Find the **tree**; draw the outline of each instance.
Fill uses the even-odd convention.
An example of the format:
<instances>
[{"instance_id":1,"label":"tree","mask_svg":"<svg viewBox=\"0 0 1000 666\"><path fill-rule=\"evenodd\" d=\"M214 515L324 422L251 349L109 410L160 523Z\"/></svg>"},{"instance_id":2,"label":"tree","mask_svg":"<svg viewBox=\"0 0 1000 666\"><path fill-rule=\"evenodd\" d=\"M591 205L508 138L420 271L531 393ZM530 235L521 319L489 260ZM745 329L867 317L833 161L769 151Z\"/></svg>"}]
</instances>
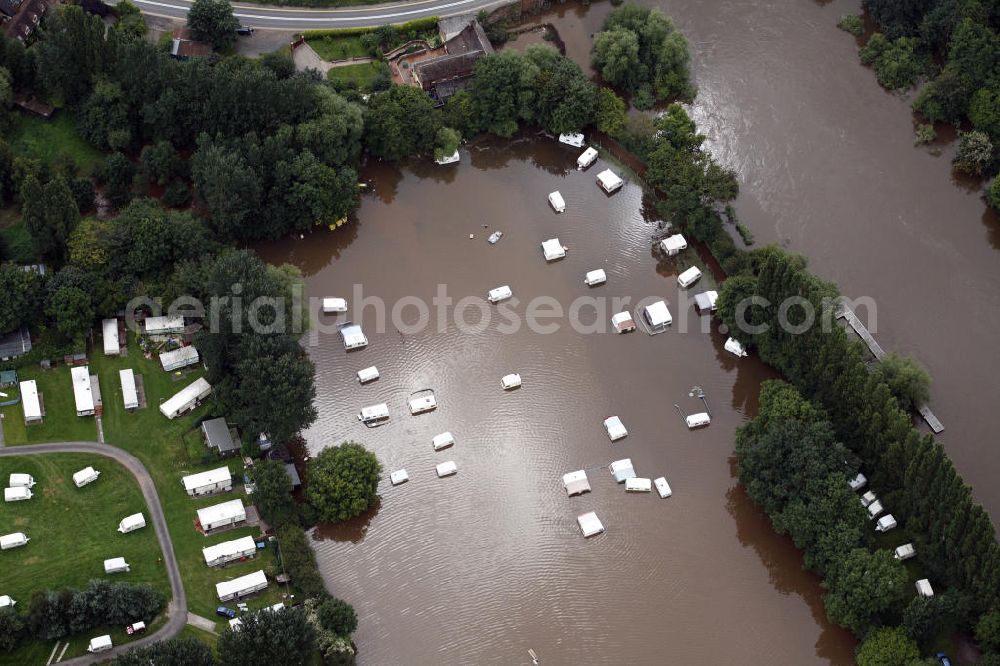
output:
<instances>
[{"instance_id":1,"label":"tree","mask_svg":"<svg viewBox=\"0 0 1000 666\"><path fill-rule=\"evenodd\" d=\"M43 186L32 174L25 178L21 189L22 215L26 229L31 236L36 249L41 256L60 258L64 256L66 240L79 220L79 211L72 193L64 179L58 175Z\"/></svg>"},{"instance_id":2,"label":"tree","mask_svg":"<svg viewBox=\"0 0 1000 666\"><path fill-rule=\"evenodd\" d=\"M129 0L123 0L116 5L118 20L112 28L121 35L124 40L138 40L143 38L147 31L147 27L141 12L137 6Z\"/></svg>"},{"instance_id":3,"label":"tree","mask_svg":"<svg viewBox=\"0 0 1000 666\"><path fill-rule=\"evenodd\" d=\"M518 53L502 51L479 59L475 66L473 85L471 93L476 125L484 131L503 137L510 137L517 131L520 122L533 120L535 113L535 82L539 72L538 67Z\"/></svg>"},{"instance_id":4,"label":"tree","mask_svg":"<svg viewBox=\"0 0 1000 666\"><path fill-rule=\"evenodd\" d=\"M972 175L981 175L989 166L993 158L993 145L988 135L984 132L977 130L960 133L959 147L953 161L959 170Z\"/></svg>"},{"instance_id":5,"label":"tree","mask_svg":"<svg viewBox=\"0 0 1000 666\"><path fill-rule=\"evenodd\" d=\"M5 67L0 67L0 128L5 128L7 124L8 115L13 105L14 96L12 84L12 78L9 71Z\"/></svg>"},{"instance_id":6,"label":"tree","mask_svg":"<svg viewBox=\"0 0 1000 666\"><path fill-rule=\"evenodd\" d=\"M111 666L150 666L150 664L169 664L173 666L214 666L216 661L209 646L199 639L192 637L176 637L131 649L117 657L111 662Z\"/></svg>"},{"instance_id":7,"label":"tree","mask_svg":"<svg viewBox=\"0 0 1000 666\"><path fill-rule=\"evenodd\" d=\"M331 597L323 601L317 609L318 620L322 628L340 636L348 636L356 630L358 621L355 609L350 604L338 598Z\"/></svg>"},{"instance_id":8,"label":"tree","mask_svg":"<svg viewBox=\"0 0 1000 666\"><path fill-rule=\"evenodd\" d=\"M237 39L236 31L241 25L234 15L232 6L228 0L195 0L188 13L187 24L194 39L210 43L217 50L222 50L233 46Z\"/></svg>"},{"instance_id":9,"label":"tree","mask_svg":"<svg viewBox=\"0 0 1000 666\"><path fill-rule=\"evenodd\" d=\"M98 180L104 185L104 193L114 207L119 208L123 207L131 200L132 194L131 189L133 178L135 174L135 168L129 159L122 152L115 152L105 160L98 170L97 175Z\"/></svg>"},{"instance_id":10,"label":"tree","mask_svg":"<svg viewBox=\"0 0 1000 666\"><path fill-rule=\"evenodd\" d=\"M288 53L281 51L273 51L263 54L260 58L259 62L262 67L270 71L279 79L285 79L289 78L295 74L295 65L293 59Z\"/></svg>"},{"instance_id":11,"label":"tree","mask_svg":"<svg viewBox=\"0 0 1000 666\"><path fill-rule=\"evenodd\" d=\"M436 134L434 156L436 160L441 160L448 156L453 155L457 150L460 144L461 138L461 134L456 130L446 127L441 127Z\"/></svg>"},{"instance_id":12,"label":"tree","mask_svg":"<svg viewBox=\"0 0 1000 666\"><path fill-rule=\"evenodd\" d=\"M145 174L151 182L164 186L173 179L184 175L184 164L173 145L168 141L163 140L143 148L140 158L141 172Z\"/></svg>"},{"instance_id":13,"label":"tree","mask_svg":"<svg viewBox=\"0 0 1000 666\"><path fill-rule=\"evenodd\" d=\"M981 616L975 626L975 638L984 649L994 652L1000 652L1000 611L996 610L993 610Z\"/></svg>"},{"instance_id":14,"label":"tree","mask_svg":"<svg viewBox=\"0 0 1000 666\"><path fill-rule=\"evenodd\" d=\"M86 140L103 150L126 150L132 142L128 105L120 85L102 77L97 81L91 94L86 98L77 115L77 129Z\"/></svg>"},{"instance_id":15,"label":"tree","mask_svg":"<svg viewBox=\"0 0 1000 666\"><path fill-rule=\"evenodd\" d=\"M624 101L610 89L602 86L597 88L595 107L594 123L600 131L614 138L620 137L625 130L627 115Z\"/></svg>"},{"instance_id":16,"label":"tree","mask_svg":"<svg viewBox=\"0 0 1000 666\"><path fill-rule=\"evenodd\" d=\"M527 49L525 58L539 69L535 82L535 121L544 129L555 134L576 133L592 122L595 103L595 88L576 63L561 55L553 48L546 46L532 46Z\"/></svg>"},{"instance_id":17,"label":"tree","mask_svg":"<svg viewBox=\"0 0 1000 666\"><path fill-rule=\"evenodd\" d=\"M20 615L11 606L0 610L0 652L11 652L17 645L20 641L24 630L24 622Z\"/></svg>"},{"instance_id":18,"label":"tree","mask_svg":"<svg viewBox=\"0 0 1000 666\"><path fill-rule=\"evenodd\" d=\"M199 142L199 147L192 159L192 178L196 192L205 205L218 232L223 238L236 239L254 238L258 235L255 223L259 212L263 206L263 184L255 169L238 152L212 142L205 136Z\"/></svg>"},{"instance_id":19,"label":"tree","mask_svg":"<svg viewBox=\"0 0 1000 666\"><path fill-rule=\"evenodd\" d=\"M640 80L641 64L639 60L639 41L637 33L621 28L599 32L595 37L592 53L592 62L604 80L614 86L630 91L638 89Z\"/></svg>"},{"instance_id":20,"label":"tree","mask_svg":"<svg viewBox=\"0 0 1000 666\"><path fill-rule=\"evenodd\" d=\"M842 560L833 564L822 585L828 590L823 598L829 619L862 637L883 613L898 608L906 597L907 572L902 563L895 559L892 552L882 549L872 553L862 547L851 550Z\"/></svg>"},{"instance_id":21,"label":"tree","mask_svg":"<svg viewBox=\"0 0 1000 666\"><path fill-rule=\"evenodd\" d=\"M92 88L94 77L107 69L114 50L105 43L105 26L98 16L85 13L80 6L61 5L46 18L45 38L40 42L37 57L39 75L48 90L72 105L83 99Z\"/></svg>"},{"instance_id":22,"label":"tree","mask_svg":"<svg viewBox=\"0 0 1000 666\"><path fill-rule=\"evenodd\" d=\"M262 610L242 615L239 628L225 630L219 637L217 648L220 662L224 664L239 664L247 666L271 666L277 663L282 663L305 666L312 663L317 648L314 628L307 622L303 608L286 608L275 611Z\"/></svg>"},{"instance_id":23,"label":"tree","mask_svg":"<svg viewBox=\"0 0 1000 666\"><path fill-rule=\"evenodd\" d=\"M11 265L2 265L0 269L0 335L7 333L33 321L41 314L44 301L43 280L36 272Z\"/></svg>"},{"instance_id":24,"label":"tree","mask_svg":"<svg viewBox=\"0 0 1000 666\"><path fill-rule=\"evenodd\" d=\"M254 494L254 502L266 522L274 528L278 528L286 524L295 522L297 516L296 507L292 497L292 483L286 471L283 463L267 459L256 463L250 471L250 475L255 487Z\"/></svg>"},{"instance_id":25,"label":"tree","mask_svg":"<svg viewBox=\"0 0 1000 666\"><path fill-rule=\"evenodd\" d=\"M45 313L55 321L56 328L65 339L73 339L88 329L95 316L94 310L90 295L77 287L68 286L59 289L49 298Z\"/></svg>"},{"instance_id":26,"label":"tree","mask_svg":"<svg viewBox=\"0 0 1000 666\"><path fill-rule=\"evenodd\" d=\"M336 522L350 519L366 511L376 499L379 478L382 468L375 455L367 450L360 444L349 442L338 446L325 448L310 463L307 493L310 501L317 510L321 521Z\"/></svg>"},{"instance_id":27,"label":"tree","mask_svg":"<svg viewBox=\"0 0 1000 666\"><path fill-rule=\"evenodd\" d=\"M915 85L918 77L927 70L929 63L927 56L919 50L919 43L914 38L902 37L890 42L882 33L875 33L859 51L860 58L863 64L873 66L880 84L891 91Z\"/></svg>"},{"instance_id":28,"label":"tree","mask_svg":"<svg viewBox=\"0 0 1000 666\"><path fill-rule=\"evenodd\" d=\"M288 524L277 530L281 560L285 570L293 581L296 587L308 599L317 599L325 597L327 593L324 582L318 571L315 554L308 542L308 538L304 530L296 525Z\"/></svg>"},{"instance_id":29,"label":"tree","mask_svg":"<svg viewBox=\"0 0 1000 666\"><path fill-rule=\"evenodd\" d=\"M916 641L909 637L901 627L880 627L868 635L860 647L857 654L857 662L859 666L911 666L920 659L920 652Z\"/></svg>"},{"instance_id":30,"label":"tree","mask_svg":"<svg viewBox=\"0 0 1000 666\"><path fill-rule=\"evenodd\" d=\"M386 92L375 96L369 101L365 124L367 148L376 156L395 161L407 156L432 152L440 120L433 111L433 102L422 90L409 86L395 86Z\"/></svg>"},{"instance_id":31,"label":"tree","mask_svg":"<svg viewBox=\"0 0 1000 666\"><path fill-rule=\"evenodd\" d=\"M899 402L901 408L907 411L914 410L927 402L930 397L930 377L926 369L913 359L891 351L884 357L881 362L874 366L873 373L888 385L890 390Z\"/></svg>"}]
</instances>

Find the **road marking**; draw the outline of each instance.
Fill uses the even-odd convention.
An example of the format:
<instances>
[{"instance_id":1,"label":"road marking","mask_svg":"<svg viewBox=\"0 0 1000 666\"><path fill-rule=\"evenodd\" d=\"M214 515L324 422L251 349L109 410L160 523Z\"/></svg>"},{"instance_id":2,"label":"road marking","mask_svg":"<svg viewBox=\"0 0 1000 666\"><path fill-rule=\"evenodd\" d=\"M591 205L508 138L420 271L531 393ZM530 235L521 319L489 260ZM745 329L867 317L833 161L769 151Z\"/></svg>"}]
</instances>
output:
<instances>
[{"instance_id":1,"label":"road marking","mask_svg":"<svg viewBox=\"0 0 1000 666\"><path fill-rule=\"evenodd\" d=\"M248 4L232 4L233 8L237 10L241 9L273 12L306 13L322 14L331 13L350 13L354 14L392 10L395 6L404 5L410 7L437 3L441 0L405 0L405 2L375 5L339 8L304 8L282 7ZM179 4L174 7L188 9L194 0L176 0Z\"/></svg>"},{"instance_id":2,"label":"road marking","mask_svg":"<svg viewBox=\"0 0 1000 666\"><path fill-rule=\"evenodd\" d=\"M479 0L457 0L452 2L425 9L417 9L385 14L369 16L339 17L322 17L310 18L298 16L267 16L234 12L235 17L273 21L339 22L390 19L418 14L424 14L431 17L439 10L445 10L476 2ZM135 4L139 6L151 6L177 10L187 12L188 6L157 2L150 0L136 0Z\"/></svg>"}]
</instances>

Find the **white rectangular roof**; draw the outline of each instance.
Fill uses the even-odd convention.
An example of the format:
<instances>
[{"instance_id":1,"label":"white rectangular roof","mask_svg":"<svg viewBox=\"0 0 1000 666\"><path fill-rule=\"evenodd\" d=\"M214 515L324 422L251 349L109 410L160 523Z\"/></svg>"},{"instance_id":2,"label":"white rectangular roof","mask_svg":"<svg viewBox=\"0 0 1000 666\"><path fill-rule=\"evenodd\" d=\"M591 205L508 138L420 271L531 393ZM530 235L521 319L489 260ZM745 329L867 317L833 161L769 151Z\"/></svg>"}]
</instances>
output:
<instances>
[{"instance_id":1,"label":"white rectangular roof","mask_svg":"<svg viewBox=\"0 0 1000 666\"><path fill-rule=\"evenodd\" d=\"M558 238L555 238L544 241L541 246L545 259L550 261L556 259L561 258L566 256L566 252Z\"/></svg>"},{"instance_id":2,"label":"white rectangular roof","mask_svg":"<svg viewBox=\"0 0 1000 666\"><path fill-rule=\"evenodd\" d=\"M346 312L348 308L345 298L332 297L328 298L323 298L322 305L324 313L331 313Z\"/></svg>"},{"instance_id":3,"label":"white rectangular roof","mask_svg":"<svg viewBox=\"0 0 1000 666\"><path fill-rule=\"evenodd\" d=\"M390 474L390 481L393 486L401 484L409 480L408 473L404 468L399 470L395 471Z\"/></svg>"},{"instance_id":4,"label":"white rectangular roof","mask_svg":"<svg viewBox=\"0 0 1000 666\"><path fill-rule=\"evenodd\" d=\"M145 520L143 515L141 512L127 516L120 521L119 530L123 533L133 529L145 526Z\"/></svg>"},{"instance_id":5,"label":"white rectangular roof","mask_svg":"<svg viewBox=\"0 0 1000 666\"><path fill-rule=\"evenodd\" d=\"M196 510L199 522L203 527L214 525L220 522L245 519L246 513L241 499L236 499Z\"/></svg>"},{"instance_id":6,"label":"white rectangular roof","mask_svg":"<svg viewBox=\"0 0 1000 666\"><path fill-rule=\"evenodd\" d=\"M700 278L702 274L700 269L696 266L691 266L680 274L677 279L678 284L683 287L686 287L692 284Z\"/></svg>"},{"instance_id":7,"label":"white rectangular roof","mask_svg":"<svg viewBox=\"0 0 1000 666\"><path fill-rule=\"evenodd\" d=\"M134 372L130 367L119 371L121 385L124 404L126 408L138 407L138 397L135 379Z\"/></svg>"},{"instance_id":8,"label":"white rectangular roof","mask_svg":"<svg viewBox=\"0 0 1000 666\"><path fill-rule=\"evenodd\" d=\"M76 409L77 413L93 412L95 407L90 379L89 366L73 367L71 373Z\"/></svg>"},{"instance_id":9,"label":"white rectangular roof","mask_svg":"<svg viewBox=\"0 0 1000 666\"><path fill-rule=\"evenodd\" d=\"M625 488L627 492L650 492L652 488L652 484L651 480L647 478L634 477L625 480Z\"/></svg>"},{"instance_id":10,"label":"white rectangular roof","mask_svg":"<svg viewBox=\"0 0 1000 666\"><path fill-rule=\"evenodd\" d=\"M340 328L340 332L342 337L345 348L349 349L367 346L368 341L360 325L355 324L351 324Z\"/></svg>"},{"instance_id":11,"label":"white rectangular roof","mask_svg":"<svg viewBox=\"0 0 1000 666\"><path fill-rule=\"evenodd\" d=\"M9 476L9 486L14 487L19 486L30 487L34 486L36 482L30 474L20 473L11 473Z\"/></svg>"},{"instance_id":12,"label":"white rectangular roof","mask_svg":"<svg viewBox=\"0 0 1000 666\"><path fill-rule=\"evenodd\" d=\"M934 592L932 587L928 579L921 579L916 581L915 585L918 595L925 597L930 597L934 596Z\"/></svg>"},{"instance_id":13,"label":"white rectangular roof","mask_svg":"<svg viewBox=\"0 0 1000 666\"><path fill-rule=\"evenodd\" d=\"M589 147L578 157L577 162L578 168L584 168L592 164L598 156L598 151L592 147Z\"/></svg>"},{"instance_id":14,"label":"white rectangular roof","mask_svg":"<svg viewBox=\"0 0 1000 666\"><path fill-rule=\"evenodd\" d=\"M432 444L435 451L442 449L455 444L455 439L450 431L435 435L432 440Z\"/></svg>"},{"instance_id":15,"label":"white rectangular roof","mask_svg":"<svg viewBox=\"0 0 1000 666\"><path fill-rule=\"evenodd\" d=\"M267 585L267 579L264 571L260 570L229 581L224 581L216 584L217 592L219 598L227 597L248 590Z\"/></svg>"},{"instance_id":16,"label":"white rectangular roof","mask_svg":"<svg viewBox=\"0 0 1000 666\"><path fill-rule=\"evenodd\" d=\"M128 565L124 557L117 557L104 560L104 564L105 572L109 572L122 569L128 569Z\"/></svg>"},{"instance_id":17,"label":"white rectangular roof","mask_svg":"<svg viewBox=\"0 0 1000 666\"><path fill-rule=\"evenodd\" d=\"M95 479L99 476L99 472L95 470L92 466L89 466L73 474L73 478L75 485L80 486L81 484L85 484Z\"/></svg>"},{"instance_id":18,"label":"white rectangular roof","mask_svg":"<svg viewBox=\"0 0 1000 666\"><path fill-rule=\"evenodd\" d=\"M26 419L38 419L42 417L37 385L35 380L28 380L20 383L20 390L23 409Z\"/></svg>"},{"instance_id":19,"label":"white rectangular roof","mask_svg":"<svg viewBox=\"0 0 1000 666\"><path fill-rule=\"evenodd\" d=\"M696 307L702 311L711 311L716 308L718 297L718 291L710 290L696 294L694 298Z\"/></svg>"},{"instance_id":20,"label":"white rectangular roof","mask_svg":"<svg viewBox=\"0 0 1000 666\"><path fill-rule=\"evenodd\" d=\"M563 476L563 483L569 497L585 492L589 492L591 489L585 470L578 470L573 472L568 473Z\"/></svg>"},{"instance_id":21,"label":"white rectangular roof","mask_svg":"<svg viewBox=\"0 0 1000 666\"><path fill-rule=\"evenodd\" d=\"M453 461L447 461L436 465L436 470L439 477L451 476L457 472L457 464Z\"/></svg>"},{"instance_id":22,"label":"white rectangular roof","mask_svg":"<svg viewBox=\"0 0 1000 666\"><path fill-rule=\"evenodd\" d=\"M87 650L93 652L107 649L112 647L112 640L110 635L102 635L91 639Z\"/></svg>"},{"instance_id":23,"label":"white rectangular roof","mask_svg":"<svg viewBox=\"0 0 1000 666\"><path fill-rule=\"evenodd\" d=\"M207 486L222 483L231 482L231 475L229 467L222 467L182 477L182 480L185 490L193 490Z\"/></svg>"},{"instance_id":24,"label":"white rectangular roof","mask_svg":"<svg viewBox=\"0 0 1000 666\"><path fill-rule=\"evenodd\" d=\"M116 355L120 353L120 347L118 325L117 319L104 319L102 323L103 333L103 346L105 355Z\"/></svg>"},{"instance_id":25,"label":"white rectangular roof","mask_svg":"<svg viewBox=\"0 0 1000 666\"><path fill-rule=\"evenodd\" d=\"M0 595L0 608L11 607L17 603L8 595Z\"/></svg>"},{"instance_id":26,"label":"white rectangular roof","mask_svg":"<svg viewBox=\"0 0 1000 666\"><path fill-rule=\"evenodd\" d=\"M604 527L595 512L588 512L578 516L577 521L585 538L604 532Z\"/></svg>"},{"instance_id":27,"label":"white rectangular roof","mask_svg":"<svg viewBox=\"0 0 1000 666\"><path fill-rule=\"evenodd\" d=\"M246 536L241 538L224 542L203 548L203 556L208 565L220 559L234 557L242 553L252 552L256 552L256 542L252 536Z\"/></svg>"},{"instance_id":28,"label":"white rectangular roof","mask_svg":"<svg viewBox=\"0 0 1000 666\"><path fill-rule=\"evenodd\" d=\"M376 366L371 366L358 371L357 375L359 382L366 383L378 379L380 375Z\"/></svg>"},{"instance_id":29,"label":"white rectangular roof","mask_svg":"<svg viewBox=\"0 0 1000 666\"><path fill-rule=\"evenodd\" d=\"M623 184L623 180L612 171L609 168L597 174L597 178L601 185L606 191L610 192L618 188Z\"/></svg>"},{"instance_id":30,"label":"white rectangular roof","mask_svg":"<svg viewBox=\"0 0 1000 666\"><path fill-rule=\"evenodd\" d=\"M615 441L628 435L627 430L618 416L612 416L605 419L603 423L606 430L611 441Z\"/></svg>"},{"instance_id":31,"label":"white rectangular roof","mask_svg":"<svg viewBox=\"0 0 1000 666\"><path fill-rule=\"evenodd\" d=\"M620 483L628 479L636 476L632 463L630 458L614 461L609 465L609 469L616 481Z\"/></svg>"},{"instance_id":32,"label":"white rectangular roof","mask_svg":"<svg viewBox=\"0 0 1000 666\"><path fill-rule=\"evenodd\" d=\"M198 362L199 358L199 354L197 350L194 346L183 346L178 349L162 353L159 356L163 369L168 371L173 368L192 365Z\"/></svg>"},{"instance_id":33,"label":"white rectangular roof","mask_svg":"<svg viewBox=\"0 0 1000 666\"><path fill-rule=\"evenodd\" d=\"M558 191L554 191L548 195L548 200L550 204L557 213L565 211L565 201L560 192Z\"/></svg>"},{"instance_id":34,"label":"white rectangular roof","mask_svg":"<svg viewBox=\"0 0 1000 666\"><path fill-rule=\"evenodd\" d=\"M495 303L508 298L512 297L512 292L510 286L504 285L493 289L488 292L488 301Z\"/></svg>"},{"instance_id":35,"label":"white rectangular roof","mask_svg":"<svg viewBox=\"0 0 1000 666\"><path fill-rule=\"evenodd\" d=\"M0 536L0 546L5 547L10 547L27 543L29 540L23 532L17 532L6 535Z\"/></svg>"},{"instance_id":36,"label":"white rectangular roof","mask_svg":"<svg viewBox=\"0 0 1000 666\"><path fill-rule=\"evenodd\" d=\"M437 407L435 395L431 394L410 399L408 402L409 409L414 415L429 411Z\"/></svg>"},{"instance_id":37,"label":"white rectangular roof","mask_svg":"<svg viewBox=\"0 0 1000 666\"><path fill-rule=\"evenodd\" d=\"M595 269L586 273L585 278L585 284L592 286L606 282L607 277L604 269Z\"/></svg>"},{"instance_id":38,"label":"white rectangular roof","mask_svg":"<svg viewBox=\"0 0 1000 666\"><path fill-rule=\"evenodd\" d=\"M675 234L661 241L661 246L663 250L669 254L674 254L687 248L687 242L685 238L682 234Z\"/></svg>"},{"instance_id":39,"label":"white rectangular roof","mask_svg":"<svg viewBox=\"0 0 1000 666\"><path fill-rule=\"evenodd\" d=\"M702 412L689 415L684 418L689 429L709 425L711 421L710 415L706 412Z\"/></svg>"},{"instance_id":40,"label":"white rectangular roof","mask_svg":"<svg viewBox=\"0 0 1000 666\"><path fill-rule=\"evenodd\" d=\"M4 489L4 500L7 502L31 499L32 495L32 491L27 487L21 486L9 487Z\"/></svg>"},{"instance_id":41,"label":"white rectangular roof","mask_svg":"<svg viewBox=\"0 0 1000 666\"><path fill-rule=\"evenodd\" d=\"M363 407L359 416L359 420L364 421L374 419L389 418L389 409L387 403L379 403L379 404Z\"/></svg>"},{"instance_id":42,"label":"white rectangular roof","mask_svg":"<svg viewBox=\"0 0 1000 666\"><path fill-rule=\"evenodd\" d=\"M188 405L201 397L207 396L211 392L212 388L210 384L203 378L199 378L160 405L160 411L169 418L173 418L184 408Z\"/></svg>"},{"instance_id":43,"label":"white rectangular roof","mask_svg":"<svg viewBox=\"0 0 1000 666\"><path fill-rule=\"evenodd\" d=\"M179 332L184 329L184 316L178 316L171 317L167 316L157 316L155 317L147 317L145 320L145 329L147 334L159 334L164 333Z\"/></svg>"},{"instance_id":44,"label":"white rectangular roof","mask_svg":"<svg viewBox=\"0 0 1000 666\"><path fill-rule=\"evenodd\" d=\"M654 328L668 325L672 323L672 316L665 301L661 300L649 305L645 306L644 311L648 323Z\"/></svg>"}]
</instances>

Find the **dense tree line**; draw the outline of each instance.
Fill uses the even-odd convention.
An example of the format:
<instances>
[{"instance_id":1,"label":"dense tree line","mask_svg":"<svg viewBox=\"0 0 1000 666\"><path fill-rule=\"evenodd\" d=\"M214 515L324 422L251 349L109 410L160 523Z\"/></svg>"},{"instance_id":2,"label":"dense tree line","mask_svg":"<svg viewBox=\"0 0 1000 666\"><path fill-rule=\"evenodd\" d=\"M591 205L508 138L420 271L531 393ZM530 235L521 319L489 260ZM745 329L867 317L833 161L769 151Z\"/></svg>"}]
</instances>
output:
<instances>
[{"instance_id":1,"label":"dense tree line","mask_svg":"<svg viewBox=\"0 0 1000 666\"><path fill-rule=\"evenodd\" d=\"M744 273L728 278L720 294L719 313L733 335L757 351L762 360L780 370L800 392L825 411L837 439L861 460L863 470L899 523L913 536L919 565L947 601L935 601L932 606L908 608L907 625L913 633L921 633L938 615L965 626L1000 606L1000 551L992 523L984 509L973 501L970 488L961 479L939 441L919 433L880 373L868 371L860 344L850 340L842 328L823 318L833 318L831 300L838 295L835 287L808 273L803 260L772 247L748 253ZM778 312L781 304L794 297L807 305L782 310L790 327L780 325ZM746 324L767 328L750 335Z\"/></svg>"}]
</instances>

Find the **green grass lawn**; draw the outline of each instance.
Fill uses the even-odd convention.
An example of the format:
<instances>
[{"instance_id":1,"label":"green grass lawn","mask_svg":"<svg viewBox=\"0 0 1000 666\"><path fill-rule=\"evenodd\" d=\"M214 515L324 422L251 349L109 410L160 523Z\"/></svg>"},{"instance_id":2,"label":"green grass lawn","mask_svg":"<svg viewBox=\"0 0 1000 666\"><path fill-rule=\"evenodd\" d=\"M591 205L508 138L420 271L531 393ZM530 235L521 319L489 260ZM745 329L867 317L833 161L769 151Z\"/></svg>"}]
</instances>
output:
<instances>
[{"instance_id":1,"label":"green grass lawn","mask_svg":"<svg viewBox=\"0 0 1000 666\"><path fill-rule=\"evenodd\" d=\"M49 120L26 114L16 114L13 128L8 135L8 141L15 154L19 154L49 162L61 156L71 156L84 175L90 174L98 163L103 159L103 154L80 137L76 130L73 115L69 112L60 108Z\"/></svg>"},{"instance_id":2,"label":"green grass lawn","mask_svg":"<svg viewBox=\"0 0 1000 666\"><path fill-rule=\"evenodd\" d=\"M25 426L23 404L2 408L4 433L7 446L57 441L97 441L97 435L95 417L80 417L76 415L74 395L69 367L64 365L48 370L42 370L37 364L18 370L19 381L35 380L44 405L44 423ZM103 380L101 384L103 390L106 384Z\"/></svg>"},{"instance_id":3,"label":"green grass lawn","mask_svg":"<svg viewBox=\"0 0 1000 666\"><path fill-rule=\"evenodd\" d=\"M134 340L130 340L129 357L121 358L92 355L91 371L99 373L104 403L104 429L107 442L132 452L144 462L154 479L165 514L184 582L190 611L208 618L222 620L216 625L220 631L228 624L213 613L219 604L215 589L216 583L261 569L275 569L274 549L269 547L255 559L230 565L223 569L209 568L204 562L202 551L204 547L247 535L259 536L258 528L243 528L208 537L202 536L194 527L197 509L240 497L248 504L241 485L235 485L232 493L201 499L189 498L181 485L181 476L228 464L235 479L243 479L243 465L238 457L223 462L208 453L197 425L206 416L213 415L211 403L202 406L191 415L168 421L158 410L158 405L198 377L201 372L189 373L180 382L161 369L158 359L145 359ZM148 407L130 414L124 410L117 371L130 366L143 380ZM281 590L273 581L266 592L246 602L253 608L271 605L280 600Z\"/></svg>"},{"instance_id":4,"label":"green grass lawn","mask_svg":"<svg viewBox=\"0 0 1000 666\"><path fill-rule=\"evenodd\" d=\"M58 454L47 456L0 457L0 480L6 481L11 472L31 473L36 482L33 499L22 502L0 504L0 532L23 531L30 539L28 546L0 553L0 590L14 598L22 611L26 610L31 594L35 590L85 586L88 581L97 578L150 584L170 596L170 588L158 541L151 526L124 536L117 531L118 522L126 515L141 511L148 517L149 512L133 475L113 460L93 454ZM33 641L0 659L0 663L44 663L53 647L53 642ZM93 630L71 639L66 657L84 653L90 638L111 631L116 645L127 640L123 627ZM98 480L82 488L75 488L71 474L89 465L101 472ZM103 560L123 556L132 568L128 573L104 575Z\"/></svg>"},{"instance_id":5,"label":"green grass lawn","mask_svg":"<svg viewBox=\"0 0 1000 666\"><path fill-rule=\"evenodd\" d=\"M335 81L353 81L360 90L369 90L372 83L384 66L381 62L373 62L371 63L363 63L333 68L328 71L327 76L328 80Z\"/></svg>"},{"instance_id":6,"label":"green grass lawn","mask_svg":"<svg viewBox=\"0 0 1000 666\"><path fill-rule=\"evenodd\" d=\"M333 61L359 57L368 57L372 54L361 44L361 35L328 35L321 37L307 38L308 45L313 48L322 60Z\"/></svg>"}]
</instances>

